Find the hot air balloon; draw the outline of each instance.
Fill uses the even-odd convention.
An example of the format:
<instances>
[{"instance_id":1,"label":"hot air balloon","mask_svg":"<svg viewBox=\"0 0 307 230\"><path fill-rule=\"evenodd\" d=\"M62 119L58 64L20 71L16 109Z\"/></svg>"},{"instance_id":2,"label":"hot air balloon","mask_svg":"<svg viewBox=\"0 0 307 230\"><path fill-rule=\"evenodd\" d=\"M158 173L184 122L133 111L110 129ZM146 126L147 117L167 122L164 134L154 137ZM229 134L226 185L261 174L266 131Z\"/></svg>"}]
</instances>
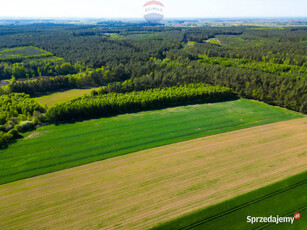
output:
<instances>
[{"instance_id":1,"label":"hot air balloon","mask_svg":"<svg viewBox=\"0 0 307 230\"><path fill-rule=\"evenodd\" d=\"M160 2L156 0L150 0L143 6L145 12L144 17L147 22L155 24L156 23L160 23L164 17L164 5Z\"/></svg>"}]
</instances>

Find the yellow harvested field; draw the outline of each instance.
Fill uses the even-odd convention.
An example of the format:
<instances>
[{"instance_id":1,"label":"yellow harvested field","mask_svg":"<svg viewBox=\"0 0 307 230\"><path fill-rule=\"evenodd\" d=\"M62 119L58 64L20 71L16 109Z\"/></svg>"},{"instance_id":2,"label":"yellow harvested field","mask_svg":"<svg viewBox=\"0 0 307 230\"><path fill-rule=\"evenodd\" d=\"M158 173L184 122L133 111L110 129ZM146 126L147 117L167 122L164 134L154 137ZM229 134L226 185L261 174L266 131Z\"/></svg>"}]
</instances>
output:
<instances>
[{"instance_id":1,"label":"yellow harvested field","mask_svg":"<svg viewBox=\"0 0 307 230\"><path fill-rule=\"evenodd\" d=\"M144 229L230 198L281 180L306 170L307 160L307 117L304 118L249 128L187 141L134 153L69 169L48 174L11 183L0 186L0 229Z\"/></svg>"}]
</instances>

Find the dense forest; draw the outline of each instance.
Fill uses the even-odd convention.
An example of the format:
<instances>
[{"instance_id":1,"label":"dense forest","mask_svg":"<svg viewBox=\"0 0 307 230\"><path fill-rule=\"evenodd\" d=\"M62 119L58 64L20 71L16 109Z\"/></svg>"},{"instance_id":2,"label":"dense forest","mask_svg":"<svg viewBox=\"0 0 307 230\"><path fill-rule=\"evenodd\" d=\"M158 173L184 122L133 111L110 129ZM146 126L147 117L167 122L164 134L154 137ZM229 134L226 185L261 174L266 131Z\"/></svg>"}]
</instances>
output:
<instances>
[{"instance_id":1,"label":"dense forest","mask_svg":"<svg viewBox=\"0 0 307 230\"><path fill-rule=\"evenodd\" d=\"M307 114L307 27L266 27L248 26L214 27L207 26L190 28L186 27L149 26L144 24L111 22L94 25L42 24L0 26L0 78L1 84L0 93L5 101L17 98L27 104L37 106L30 97L67 89L101 87L98 91L93 91L91 95L53 108L36 107L25 112L9 104L1 107L1 136L8 136L11 130L15 130L19 133L27 128L19 128L20 122L27 122L28 127L47 122L53 122L83 119L105 115L101 110L94 110L104 103L105 98L120 100L135 100L130 98L136 92L141 92L142 97L147 98L149 104L143 107L133 103L116 108L112 113L129 112L142 109L150 109L156 99L152 99L149 94L160 94L162 88L172 89L176 87L183 96L182 100L188 103L193 102L180 88L190 84L207 84L230 88L232 93L227 91L226 97L233 98L233 93L242 97L254 99ZM5 137L3 143L7 143L10 138ZM161 99L160 103L166 103Z\"/></svg>"}]
</instances>

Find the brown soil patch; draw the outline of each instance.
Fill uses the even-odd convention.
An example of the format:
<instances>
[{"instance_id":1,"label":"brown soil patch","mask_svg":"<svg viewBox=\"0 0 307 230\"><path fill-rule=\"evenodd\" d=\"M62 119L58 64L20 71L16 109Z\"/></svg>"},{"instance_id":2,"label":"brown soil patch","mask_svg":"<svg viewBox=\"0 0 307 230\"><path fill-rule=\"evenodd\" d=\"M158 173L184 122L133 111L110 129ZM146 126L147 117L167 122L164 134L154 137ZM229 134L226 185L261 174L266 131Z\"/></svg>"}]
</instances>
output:
<instances>
[{"instance_id":1,"label":"brown soil patch","mask_svg":"<svg viewBox=\"0 0 307 230\"><path fill-rule=\"evenodd\" d=\"M31 139L36 138L43 135L45 133L43 132L34 132L32 133L23 139Z\"/></svg>"}]
</instances>

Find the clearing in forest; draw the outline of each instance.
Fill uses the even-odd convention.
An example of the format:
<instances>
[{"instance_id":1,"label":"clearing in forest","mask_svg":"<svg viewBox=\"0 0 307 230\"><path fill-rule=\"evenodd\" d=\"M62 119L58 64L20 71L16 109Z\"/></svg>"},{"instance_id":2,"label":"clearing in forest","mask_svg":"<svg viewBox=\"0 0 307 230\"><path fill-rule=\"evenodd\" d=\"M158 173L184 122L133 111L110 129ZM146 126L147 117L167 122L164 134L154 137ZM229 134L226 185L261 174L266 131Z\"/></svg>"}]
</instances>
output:
<instances>
[{"instance_id":1,"label":"clearing in forest","mask_svg":"<svg viewBox=\"0 0 307 230\"><path fill-rule=\"evenodd\" d=\"M34 98L36 101L42 105L46 105L49 107L51 107L56 104L63 103L75 98L82 96L86 94L90 94L90 91L100 89L98 88L90 88L88 89L74 89L61 92L58 92L47 95L42 96Z\"/></svg>"}]
</instances>

